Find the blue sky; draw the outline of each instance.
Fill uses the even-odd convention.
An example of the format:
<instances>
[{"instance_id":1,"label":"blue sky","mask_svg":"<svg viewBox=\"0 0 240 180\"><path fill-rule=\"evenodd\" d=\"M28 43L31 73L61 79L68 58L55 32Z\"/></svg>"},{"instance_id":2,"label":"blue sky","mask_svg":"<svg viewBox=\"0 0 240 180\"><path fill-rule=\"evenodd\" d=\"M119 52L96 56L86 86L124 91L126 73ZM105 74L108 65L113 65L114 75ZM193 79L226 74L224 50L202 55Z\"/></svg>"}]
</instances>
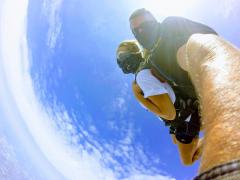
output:
<instances>
[{"instance_id":1,"label":"blue sky","mask_svg":"<svg viewBox=\"0 0 240 180\"><path fill-rule=\"evenodd\" d=\"M14 165L19 173L15 176L28 177L33 177L37 179L47 179L58 178L77 179L81 178L93 180L104 179L155 180L182 179L190 179L196 175L199 163L187 168L181 164L176 146L172 144L168 131L156 117L142 108L133 97L131 90L131 83L134 77L123 75L115 61L115 51L117 46L122 40L133 38L129 28L128 17L133 10L140 7L146 7L156 15L157 19L161 20L170 15L180 15L210 25L222 36L239 47L240 27L238 21L240 4L235 0L225 0L220 3L216 0L210 1L190 0L182 2L172 0L166 1L154 1L138 0L113 2L109 0L98 1L94 0L83 1L71 0L67 1L61 0L22 0L17 3L12 0L2 2L1 21L1 42L0 55L1 63L0 100L2 129L2 146L14 149L11 154L12 159L6 159L6 164ZM2 151L2 157L7 156ZM10 12L15 12L15 16ZM26 163L25 159L30 159Z\"/></svg>"}]
</instances>

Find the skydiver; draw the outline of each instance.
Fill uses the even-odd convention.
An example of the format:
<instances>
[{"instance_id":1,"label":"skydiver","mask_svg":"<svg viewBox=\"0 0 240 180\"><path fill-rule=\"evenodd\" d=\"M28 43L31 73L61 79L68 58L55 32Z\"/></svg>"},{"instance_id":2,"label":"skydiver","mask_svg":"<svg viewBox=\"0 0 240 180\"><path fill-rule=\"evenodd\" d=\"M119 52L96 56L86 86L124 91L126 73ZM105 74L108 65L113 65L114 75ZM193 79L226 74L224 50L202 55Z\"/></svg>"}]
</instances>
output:
<instances>
[{"instance_id":1,"label":"skydiver","mask_svg":"<svg viewBox=\"0 0 240 180\"><path fill-rule=\"evenodd\" d=\"M182 161L185 165L189 165L199 158L201 154L201 142L202 142L199 138L198 133L200 129L200 125L198 123L198 113L194 111L190 112L188 106L184 107L179 105L181 98L175 96L174 91L168 83L157 77L153 76L150 64L144 58L144 52L141 51L137 41L131 40L127 40L119 44L117 51L117 62L119 66L126 75L130 73L135 74L135 79L132 84L133 92L137 100L147 109L151 112L160 117L161 117L165 124L170 126L170 134L172 134L173 142L178 145L180 155ZM186 129L187 126L190 130L191 128L191 132Z\"/></svg>"},{"instance_id":2,"label":"skydiver","mask_svg":"<svg viewBox=\"0 0 240 180\"><path fill-rule=\"evenodd\" d=\"M138 9L132 13L129 19L130 23L130 27L136 39L142 47L143 47L146 61L151 70L151 72L154 76L163 81L168 82L171 87L178 98L178 105L175 105L176 110L187 109L181 113L177 113L176 121L169 121L170 127L174 127L173 130L175 133L178 140L184 143L190 143L193 138L197 135L200 126L200 118L198 113L199 109L199 103L192 83L187 72L180 68L177 62L177 52L186 43L190 36L196 33L207 34L218 34L213 29L205 25L180 17L168 17L160 24L151 13L145 9ZM181 120L185 120L190 114L194 115L193 119L196 125L191 128L189 133L182 133L185 131L189 130L189 126L187 122ZM181 133L175 132L177 126L181 129Z\"/></svg>"}]
</instances>

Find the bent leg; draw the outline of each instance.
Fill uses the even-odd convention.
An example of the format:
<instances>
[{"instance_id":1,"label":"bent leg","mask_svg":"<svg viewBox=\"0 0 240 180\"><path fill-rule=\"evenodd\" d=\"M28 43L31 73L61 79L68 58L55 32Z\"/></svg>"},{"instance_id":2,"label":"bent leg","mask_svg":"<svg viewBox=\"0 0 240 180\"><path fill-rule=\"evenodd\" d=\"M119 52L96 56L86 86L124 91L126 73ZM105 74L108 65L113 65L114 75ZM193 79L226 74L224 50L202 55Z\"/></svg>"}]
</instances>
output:
<instances>
[{"instance_id":1,"label":"bent leg","mask_svg":"<svg viewBox=\"0 0 240 180\"><path fill-rule=\"evenodd\" d=\"M202 139L197 138L199 137L194 138L190 144L184 144L178 141L174 135L172 137L176 145L177 143L178 148L182 163L185 165L190 165L192 164L201 157L202 149Z\"/></svg>"},{"instance_id":2,"label":"bent leg","mask_svg":"<svg viewBox=\"0 0 240 180\"><path fill-rule=\"evenodd\" d=\"M161 112L161 116L159 117L164 117L162 118L169 120L174 120L176 115L176 111L174 105L171 100L168 94L159 94L161 95L149 96L148 98L154 105L158 107L158 108Z\"/></svg>"}]
</instances>

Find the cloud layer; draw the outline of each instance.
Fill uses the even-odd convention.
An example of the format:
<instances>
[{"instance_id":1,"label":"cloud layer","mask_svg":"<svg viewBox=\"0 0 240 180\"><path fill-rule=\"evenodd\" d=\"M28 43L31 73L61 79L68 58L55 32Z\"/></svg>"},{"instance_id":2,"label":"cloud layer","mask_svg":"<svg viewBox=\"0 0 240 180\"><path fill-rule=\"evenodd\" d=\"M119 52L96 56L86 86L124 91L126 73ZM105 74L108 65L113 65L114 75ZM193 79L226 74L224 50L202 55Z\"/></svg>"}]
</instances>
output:
<instances>
[{"instance_id":1,"label":"cloud layer","mask_svg":"<svg viewBox=\"0 0 240 180\"><path fill-rule=\"evenodd\" d=\"M11 178L8 168L8 164L15 164L10 166L12 166L20 179L28 178L45 179L79 179L96 180L103 179L112 180L117 179L122 176L123 169L118 165L118 169L112 169L106 164L119 164L111 155L116 154L129 156L135 151L127 146L131 141L132 133L130 128L127 136L123 141L122 152L114 152L114 144L104 144L110 150L104 153L104 149L90 133L79 126L80 131L76 130L73 122L68 113L64 108L57 104L53 107L42 103L36 95L36 91L42 91L33 87L33 83L29 73L31 66L31 57L30 50L27 43L27 34L26 29L28 0L22 0L17 2L13 0L5 0L1 10L0 39L1 46L0 51L0 91L0 106L2 110L1 117L1 123L4 124L8 138L13 146L22 149L21 151L15 151L11 152L8 148L4 149L9 153L0 152L0 155L3 159L11 153L16 155L10 155L13 159L7 159L5 163L0 166L1 171L0 176L3 177ZM49 18L49 27L47 43L50 48L54 48L61 29L61 23L58 19L62 1L44 1L47 14ZM162 176L145 169L140 170L136 168L140 164L133 164L129 171L131 175L128 179L149 179L153 178L157 180L167 179L168 180L173 179L168 176ZM121 107L125 100L118 98L116 106ZM31 172L29 176L26 175L31 168L30 166L35 167L36 171ZM96 128L92 124L90 131L97 133ZM81 138L86 143L82 144L78 143ZM144 154L139 146L139 151L144 158ZM19 168L23 163L26 170ZM5 144L3 140L2 146L7 147ZM29 161L24 161L26 156Z\"/></svg>"},{"instance_id":2,"label":"cloud layer","mask_svg":"<svg viewBox=\"0 0 240 180\"><path fill-rule=\"evenodd\" d=\"M149 161L140 145L134 148L131 145L134 135L132 124L128 124L124 132L126 134L125 138L120 141L117 150L115 150L117 145L111 142L100 143L92 134L99 134L93 123L88 129L84 129L83 125L75 126L74 119L63 106L56 103L52 106L42 103L36 94L41 93L41 89L36 89L33 84L29 71L31 67L31 54L27 42L27 14L28 0L22 0L17 1L11 0L2 0L0 4L0 70L0 130L6 134L0 134L0 158L1 162L0 169L0 178L39 179L77 179L96 180L103 179L112 180L116 179L133 180L171 180L175 179L167 175L162 175L157 171L148 167L143 166L141 162ZM63 0L44 0L43 7L43 11L49 26L46 43L50 49L54 49L61 34L62 26L60 16ZM219 13L226 18L230 17L234 7L236 0L226 0L218 6L221 6ZM125 94L123 93L113 102L113 107L126 111L126 103ZM125 156L130 165L123 169L115 157ZM135 160L133 156L136 154L142 159ZM109 125L114 129L118 129L113 123ZM87 116L82 117L91 119L91 114ZM112 164L116 169L111 168ZM16 146L20 149L16 151ZM193 1L197 3L200 1ZM124 171L128 169L127 173Z\"/></svg>"}]
</instances>

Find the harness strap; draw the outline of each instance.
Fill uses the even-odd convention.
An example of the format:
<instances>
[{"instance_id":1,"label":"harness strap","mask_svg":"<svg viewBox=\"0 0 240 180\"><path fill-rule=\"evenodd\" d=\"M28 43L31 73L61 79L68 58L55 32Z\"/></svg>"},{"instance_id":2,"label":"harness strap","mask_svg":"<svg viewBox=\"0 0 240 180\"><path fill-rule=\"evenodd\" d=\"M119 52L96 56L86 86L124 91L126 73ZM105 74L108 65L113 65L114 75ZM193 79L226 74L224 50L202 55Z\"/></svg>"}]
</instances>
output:
<instances>
[{"instance_id":1,"label":"harness strap","mask_svg":"<svg viewBox=\"0 0 240 180\"><path fill-rule=\"evenodd\" d=\"M201 124L200 121L200 117L198 111L198 105L197 100L193 101L190 99L185 100L178 97L174 105L175 105L176 111L176 116L175 120L171 121L167 120L164 120L166 126L169 126L169 133L171 134L175 134L177 140L181 142L181 143L188 144L192 142L193 138L197 137L199 134Z\"/></svg>"}]
</instances>

